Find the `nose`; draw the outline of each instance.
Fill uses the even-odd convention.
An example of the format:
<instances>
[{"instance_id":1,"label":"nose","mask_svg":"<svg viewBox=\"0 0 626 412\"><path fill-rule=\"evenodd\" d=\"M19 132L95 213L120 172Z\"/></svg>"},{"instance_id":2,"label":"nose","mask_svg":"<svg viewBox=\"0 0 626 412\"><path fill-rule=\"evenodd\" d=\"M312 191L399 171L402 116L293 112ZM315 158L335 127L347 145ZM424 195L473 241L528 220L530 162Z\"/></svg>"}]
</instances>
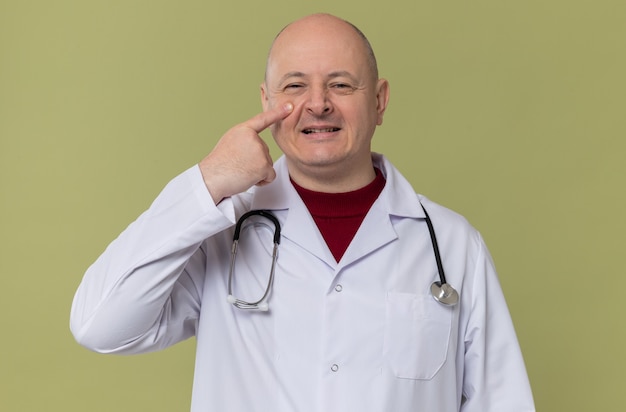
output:
<instances>
[{"instance_id":1,"label":"nose","mask_svg":"<svg viewBox=\"0 0 626 412\"><path fill-rule=\"evenodd\" d=\"M315 87L311 88L308 94L308 98L305 103L305 107L308 112L313 115L318 116L322 116L327 115L333 111L332 103L329 98L328 91L326 87Z\"/></svg>"}]
</instances>

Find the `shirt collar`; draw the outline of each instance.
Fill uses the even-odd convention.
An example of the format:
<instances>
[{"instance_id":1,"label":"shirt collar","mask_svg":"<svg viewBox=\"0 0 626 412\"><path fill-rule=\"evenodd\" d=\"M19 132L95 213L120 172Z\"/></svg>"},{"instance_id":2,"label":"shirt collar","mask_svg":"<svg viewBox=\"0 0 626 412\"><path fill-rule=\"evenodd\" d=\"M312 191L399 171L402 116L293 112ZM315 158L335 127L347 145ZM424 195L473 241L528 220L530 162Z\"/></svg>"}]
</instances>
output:
<instances>
[{"instance_id":1,"label":"shirt collar","mask_svg":"<svg viewBox=\"0 0 626 412\"><path fill-rule=\"evenodd\" d=\"M373 165L380 169L386 180L385 186L378 199L372 207L382 207L388 214L403 217L424 218L424 213L420 206L419 200L412 186L402 175L382 154L372 153ZM294 201L301 202L299 196L290 181L286 160L283 154L274 164L277 176L275 180L269 184L253 188L252 209L278 210L290 209Z\"/></svg>"}]
</instances>

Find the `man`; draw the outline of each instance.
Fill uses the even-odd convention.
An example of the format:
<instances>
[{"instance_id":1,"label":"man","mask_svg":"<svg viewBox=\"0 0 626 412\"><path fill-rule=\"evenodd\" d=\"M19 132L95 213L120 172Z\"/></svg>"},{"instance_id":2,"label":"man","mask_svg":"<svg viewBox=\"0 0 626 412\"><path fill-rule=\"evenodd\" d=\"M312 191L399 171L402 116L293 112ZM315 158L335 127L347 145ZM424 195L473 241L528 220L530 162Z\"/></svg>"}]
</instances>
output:
<instances>
[{"instance_id":1,"label":"man","mask_svg":"<svg viewBox=\"0 0 626 412\"><path fill-rule=\"evenodd\" d=\"M518 343L489 254L479 234L460 216L418 195L386 158L371 152L370 144L376 127L382 123L389 96L388 82L378 77L374 55L365 37L353 25L330 15L316 14L291 23L276 38L269 54L265 80L260 90L264 112L228 131L206 158L170 182L151 207L122 233L90 268L75 295L70 325L77 340L92 350L109 353L137 353L161 349L192 336L197 336L197 354L192 411L419 411L510 412L535 410ZM439 278L425 212L432 218L449 284L458 290L459 303L451 306L438 303L431 294L430 285ZM231 249L235 222L248 210L270 210L282 228L275 267L272 262L274 222L255 216L242 225L235 263L231 270ZM257 134L269 127L284 156L273 165L267 147Z\"/></svg>"}]
</instances>

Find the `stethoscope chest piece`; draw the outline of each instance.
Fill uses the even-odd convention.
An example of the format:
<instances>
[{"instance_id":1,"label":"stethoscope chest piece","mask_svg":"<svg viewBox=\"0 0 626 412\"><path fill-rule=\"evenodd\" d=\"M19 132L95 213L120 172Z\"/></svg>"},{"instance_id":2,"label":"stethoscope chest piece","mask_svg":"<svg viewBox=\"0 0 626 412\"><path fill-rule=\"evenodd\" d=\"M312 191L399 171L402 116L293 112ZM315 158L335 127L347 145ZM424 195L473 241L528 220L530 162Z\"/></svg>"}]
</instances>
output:
<instances>
[{"instance_id":1,"label":"stethoscope chest piece","mask_svg":"<svg viewBox=\"0 0 626 412\"><path fill-rule=\"evenodd\" d=\"M453 306L457 304L459 300L459 296L456 290L451 286L447 283L442 284L438 281L432 283L430 290L432 295L435 300L444 305L449 306Z\"/></svg>"}]
</instances>

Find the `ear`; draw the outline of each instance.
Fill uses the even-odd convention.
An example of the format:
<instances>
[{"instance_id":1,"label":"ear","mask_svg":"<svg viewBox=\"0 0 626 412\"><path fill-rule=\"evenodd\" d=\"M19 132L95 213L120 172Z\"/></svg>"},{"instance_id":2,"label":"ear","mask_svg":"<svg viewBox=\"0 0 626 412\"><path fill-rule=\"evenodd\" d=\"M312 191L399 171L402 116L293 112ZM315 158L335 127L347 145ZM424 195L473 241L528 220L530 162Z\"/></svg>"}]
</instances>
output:
<instances>
[{"instance_id":1,"label":"ear","mask_svg":"<svg viewBox=\"0 0 626 412\"><path fill-rule=\"evenodd\" d=\"M383 122L383 117L387 107L389 99L389 93L390 93L388 80L383 79L379 79L377 83L376 89L377 93L376 95L377 103L377 110L378 116L377 121L377 125L381 125Z\"/></svg>"},{"instance_id":2,"label":"ear","mask_svg":"<svg viewBox=\"0 0 626 412\"><path fill-rule=\"evenodd\" d=\"M266 89L266 85L264 81L260 86L261 100L263 111L267 111L269 107L268 95Z\"/></svg>"}]
</instances>

